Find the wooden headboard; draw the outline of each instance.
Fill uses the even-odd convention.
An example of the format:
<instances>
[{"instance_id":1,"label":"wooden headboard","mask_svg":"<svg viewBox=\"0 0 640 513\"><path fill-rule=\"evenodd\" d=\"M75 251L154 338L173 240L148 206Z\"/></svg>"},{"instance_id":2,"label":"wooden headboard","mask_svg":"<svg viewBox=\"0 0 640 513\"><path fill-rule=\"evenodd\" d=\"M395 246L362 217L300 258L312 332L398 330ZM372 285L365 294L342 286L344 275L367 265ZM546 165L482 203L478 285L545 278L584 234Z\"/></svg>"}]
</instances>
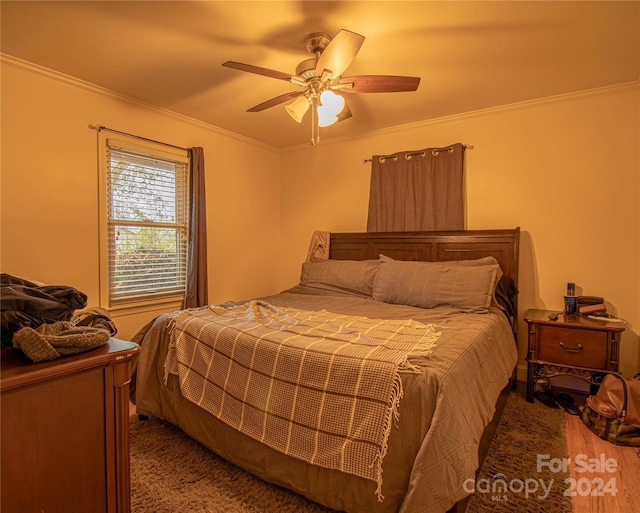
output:
<instances>
[{"instance_id":1,"label":"wooden headboard","mask_svg":"<svg viewBox=\"0 0 640 513\"><path fill-rule=\"evenodd\" d=\"M492 255L498 262L504 274L512 278L517 286L518 280L519 228L514 229L414 232L333 233L330 237L330 258L356 260L377 259L381 253L397 260L424 261L443 261L476 259Z\"/></svg>"},{"instance_id":2,"label":"wooden headboard","mask_svg":"<svg viewBox=\"0 0 640 513\"><path fill-rule=\"evenodd\" d=\"M476 259L491 256L497 260L505 276L512 278L516 287L518 286L518 268L520 227L513 229L446 231L416 232L330 233L330 259L355 260L377 259L381 253L396 260L429 261L444 261Z\"/></svg>"}]
</instances>

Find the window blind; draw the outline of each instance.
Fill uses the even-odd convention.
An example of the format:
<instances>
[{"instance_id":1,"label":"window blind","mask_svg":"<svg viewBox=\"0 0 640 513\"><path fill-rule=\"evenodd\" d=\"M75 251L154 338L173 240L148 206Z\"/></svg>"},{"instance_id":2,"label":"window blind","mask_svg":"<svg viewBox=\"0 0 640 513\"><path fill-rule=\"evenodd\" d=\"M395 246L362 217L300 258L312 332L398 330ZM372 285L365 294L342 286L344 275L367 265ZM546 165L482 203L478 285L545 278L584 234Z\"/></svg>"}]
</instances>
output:
<instances>
[{"instance_id":1,"label":"window blind","mask_svg":"<svg viewBox=\"0 0 640 513\"><path fill-rule=\"evenodd\" d=\"M188 240L188 163L181 160L162 157L107 144L107 187L108 265L109 303L115 305L173 296L184 296L186 283Z\"/></svg>"}]
</instances>

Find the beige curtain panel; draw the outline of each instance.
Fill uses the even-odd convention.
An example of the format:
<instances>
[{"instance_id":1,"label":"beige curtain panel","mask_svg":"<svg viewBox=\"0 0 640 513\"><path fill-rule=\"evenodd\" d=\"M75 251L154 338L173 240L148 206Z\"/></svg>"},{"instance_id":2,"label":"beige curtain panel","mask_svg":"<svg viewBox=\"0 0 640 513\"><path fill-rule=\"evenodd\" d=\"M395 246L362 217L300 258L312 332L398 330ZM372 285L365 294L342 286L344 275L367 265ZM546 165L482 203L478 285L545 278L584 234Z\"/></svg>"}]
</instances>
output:
<instances>
[{"instance_id":1,"label":"beige curtain panel","mask_svg":"<svg viewBox=\"0 0 640 513\"><path fill-rule=\"evenodd\" d=\"M388 232L454 230L464 229L464 199L463 166L464 146L460 142L450 146L441 148L427 148L420 150L372 157L371 182L367 232Z\"/></svg>"}]
</instances>

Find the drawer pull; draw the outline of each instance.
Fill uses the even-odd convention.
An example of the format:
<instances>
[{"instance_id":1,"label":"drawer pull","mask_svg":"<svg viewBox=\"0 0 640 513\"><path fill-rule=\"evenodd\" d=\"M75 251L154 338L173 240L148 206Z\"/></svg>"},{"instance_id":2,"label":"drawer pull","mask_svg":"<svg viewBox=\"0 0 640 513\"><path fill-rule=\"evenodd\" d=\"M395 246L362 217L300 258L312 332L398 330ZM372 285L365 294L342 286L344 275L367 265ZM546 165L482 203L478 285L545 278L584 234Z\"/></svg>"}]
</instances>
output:
<instances>
[{"instance_id":1,"label":"drawer pull","mask_svg":"<svg viewBox=\"0 0 640 513\"><path fill-rule=\"evenodd\" d=\"M575 348L570 348L566 346L563 342L560 342L560 346L567 352L574 353L579 353L583 348L584 347L580 344Z\"/></svg>"}]
</instances>

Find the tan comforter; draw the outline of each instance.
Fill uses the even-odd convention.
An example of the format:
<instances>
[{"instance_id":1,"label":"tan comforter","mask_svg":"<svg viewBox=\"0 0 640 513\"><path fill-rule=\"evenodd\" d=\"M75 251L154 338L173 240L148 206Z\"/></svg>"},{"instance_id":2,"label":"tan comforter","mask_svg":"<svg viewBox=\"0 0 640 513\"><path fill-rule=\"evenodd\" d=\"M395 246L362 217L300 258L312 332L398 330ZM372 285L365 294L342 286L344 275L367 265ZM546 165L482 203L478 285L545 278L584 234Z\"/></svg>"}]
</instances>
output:
<instances>
[{"instance_id":1,"label":"tan comforter","mask_svg":"<svg viewBox=\"0 0 640 513\"><path fill-rule=\"evenodd\" d=\"M412 356L408 359L420 369L420 373L402 373L403 396L398 409L399 418L391 431L382 469L382 502L378 500L374 481L335 470L314 466L270 448L230 427L184 397L176 377L172 375L164 386L165 362L170 339L168 325L173 316L162 316L139 333L142 351L137 363L135 398L138 413L157 416L172 422L219 454L265 480L290 488L326 506L351 513L362 512L444 512L467 494L462 487L464 480L473 476L478 464L477 455L479 441L484 428L492 418L497 397L511 375L517 356L512 334L505 316L495 308L488 314L463 314L441 308L430 310L387 304L368 299L301 286L265 299L270 304L312 311L317 310L382 319L409 319L441 327L438 341L427 356Z\"/></svg>"}]
</instances>

